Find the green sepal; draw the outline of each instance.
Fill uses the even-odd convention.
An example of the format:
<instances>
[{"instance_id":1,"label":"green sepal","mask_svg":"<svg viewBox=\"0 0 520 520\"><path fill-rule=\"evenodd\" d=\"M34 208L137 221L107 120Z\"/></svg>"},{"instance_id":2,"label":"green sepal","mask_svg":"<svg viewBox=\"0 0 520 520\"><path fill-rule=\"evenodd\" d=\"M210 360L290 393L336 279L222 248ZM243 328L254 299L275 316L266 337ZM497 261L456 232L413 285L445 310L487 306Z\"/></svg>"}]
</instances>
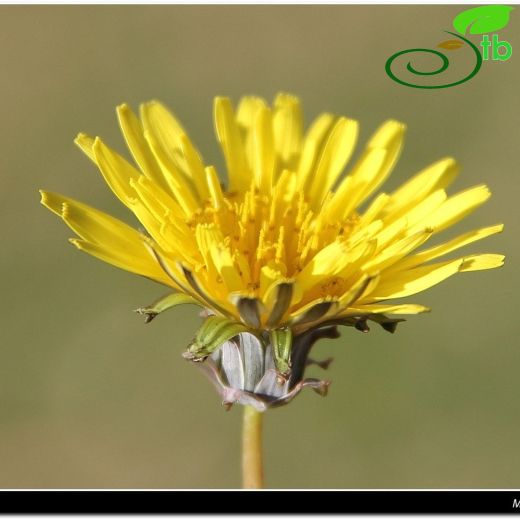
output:
<instances>
[{"instance_id":1,"label":"green sepal","mask_svg":"<svg viewBox=\"0 0 520 520\"><path fill-rule=\"evenodd\" d=\"M145 323L148 323L154 319L157 315L166 310L175 306L185 304L192 304L202 306L201 303L191 296L183 293L171 293L163 297L162 297L147 307L136 309L135 312L145 316Z\"/></svg>"},{"instance_id":2,"label":"green sepal","mask_svg":"<svg viewBox=\"0 0 520 520\"><path fill-rule=\"evenodd\" d=\"M183 355L185 358L196 362L203 361L214 351L224 343L239 334L245 332L249 332L249 329L244 324L232 321L226 318L218 316L209 316L203 323L198 331L194 340Z\"/></svg>"},{"instance_id":3,"label":"green sepal","mask_svg":"<svg viewBox=\"0 0 520 520\"><path fill-rule=\"evenodd\" d=\"M320 323L320 327L331 326L335 325L342 326L351 326L362 332L369 332L370 328L368 327L367 320L377 323L387 332L394 333L399 323L406 321L404 318L390 318L383 314L365 314L367 315L346 317L333 319Z\"/></svg>"},{"instance_id":4,"label":"green sepal","mask_svg":"<svg viewBox=\"0 0 520 520\"><path fill-rule=\"evenodd\" d=\"M277 370L281 376L286 377L290 374L291 368L291 360L290 362L293 336L291 328L281 328L279 329L274 329L270 331L270 336L271 344L273 349L275 365Z\"/></svg>"},{"instance_id":5,"label":"green sepal","mask_svg":"<svg viewBox=\"0 0 520 520\"><path fill-rule=\"evenodd\" d=\"M242 320L253 328L258 329L260 326L261 321L260 318L260 304L259 300L255 298L243 297L237 297L233 303L235 304Z\"/></svg>"},{"instance_id":6,"label":"green sepal","mask_svg":"<svg viewBox=\"0 0 520 520\"><path fill-rule=\"evenodd\" d=\"M377 323L385 330L390 333L394 333L397 327L398 323L406 321L405 319L401 318L390 318L382 314L374 314L369 316L369 319Z\"/></svg>"}]
</instances>

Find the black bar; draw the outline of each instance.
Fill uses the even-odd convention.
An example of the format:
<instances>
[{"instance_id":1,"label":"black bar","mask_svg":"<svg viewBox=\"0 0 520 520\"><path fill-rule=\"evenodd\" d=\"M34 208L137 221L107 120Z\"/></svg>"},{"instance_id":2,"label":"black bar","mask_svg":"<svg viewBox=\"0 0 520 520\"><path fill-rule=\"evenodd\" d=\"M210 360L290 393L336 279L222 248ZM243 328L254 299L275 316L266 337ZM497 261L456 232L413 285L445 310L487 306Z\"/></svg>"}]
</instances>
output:
<instances>
[{"instance_id":1,"label":"black bar","mask_svg":"<svg viewBox=\"0 0 520 520\"><path fill-rule=\"evenodd\" d=\"M190 514L235 513L277 514L290 513L304 514L381 513L463 513L467 514L492 513L520 514L520 491L375 491L163 491L159 490L149 491L53 491L0 491L0 513L36 514L40 513L69 514L118 513L122 514L145 513L157 514L178 513Z\"/></svg>"}]
</instances>

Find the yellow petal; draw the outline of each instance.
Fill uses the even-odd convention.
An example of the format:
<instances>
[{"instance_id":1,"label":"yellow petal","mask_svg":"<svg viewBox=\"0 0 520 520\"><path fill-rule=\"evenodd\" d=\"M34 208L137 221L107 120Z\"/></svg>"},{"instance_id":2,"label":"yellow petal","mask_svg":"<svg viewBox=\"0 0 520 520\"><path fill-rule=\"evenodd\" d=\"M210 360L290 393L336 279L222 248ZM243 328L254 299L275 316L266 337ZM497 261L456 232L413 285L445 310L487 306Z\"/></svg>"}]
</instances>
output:
<instances>
[{"instance_id":1,"label":"yellow petal","mask_svg":"<svg viewBox=\"0 0 520 520\"><path fill-rule=\"evenodd\" d=\"M98 244L94 244L80 239L70 239L70 242L80 250L85 252L105 262L127 271L147 277L158 282L178 289L177 285L165 275L155 262L149 257L150 261L142 261L134 257L112 247L105 247Z\"/></svg>"},{"instance_id":2,"label":"yellow petal","mask_svg":"<svg viewBox=\"0 0 520 520\"><path fill-rule=\"evenodd\" d=\"M337 121L331 131L321 153L312 181L308 194L314 208L318 208L328 190L332 188L338 177L342 172L351 156L357 140L358 130L358 122L354 120L341 117Z\"/></svg>"},{"instance_id":3,"label":"yellow petal","mask_svg":"<svg viewBox=\"0 0 520 520\"><path fill-rule=\"evenodd\" d=\"M376 219L382 212L386 207L390 200L390 196L385 193L380 193L372 202L366 210L362 215L357 225L359 228L364 227L368 225Z\"/></svg>"},{"instance_id":4,"label":"yellow petal","mask_svg":"<svg viewBox=\"0 0 520 520\"><path fill-rule=\"evenodd\" d=\"M341 196L346 203L343 215L347 215L360 204L378 187L383 183L391 172L399 156L404 139L405 125L393 120L389 120L379 127L373 135L361 157L346 178L352 177L348 191Z\"/></svg>"},{"instance_id":5,"label":"yellow petal","mask_svg":"<svg viewBox=\"0 0 520 520\"><path fill-rule=\"evenodd\" d=\"M217 138L221 145L226 162L228 175L229 185L228 190L232 192L235 191L242 193L248 190L250 185L251 174L246 161L244 146L238 125L235 119L233 108L229 99L222 97L216 97L214 105L214 121Z\"/></svg>"},{"instance_id":6,"label":"yellow petal","mask_svg":"<svg viewBox=\"0 0 520 520\"><path fill-rule=\"evenodd\" d=\"M156 242L167 252L175 252L182 258L192 258L193 248L194 243L192 230L188 228L183 218L176 217L176 213L180 210L175 203L154 184L148 179L141 177L138 182L131 181L131 185L135 189L137 197L130 205L131 209ZM169 199L172 205L168 205Z\"/></svg>"},{"instance_id":7,"label":"yellow petal","mask_svg":"<svg viewBox=\"0 0 520 520\"><path fill-rule=\"evenodd\" d=\"M389 203L385 208L385 214L391 214L395 218L424 198L434 191L447 188L453 181L456 177L460 169L454 158L447 157L436 162L422 170L396 190L391 193Z\"/></svg>"},{"instance_id":8,"label":"yellow petal","mask_svg":"<svg viewBox=\"0 0 520 520\"><path fill-rule=\"evenodd\" d=\"M396 268L400 270L411 268L449 253L464 246L487 237L494 234L502 232L504 225L499 223L499 225L491 226L475 230L461 235L443 244L438 245L421 252L400 262Z\"/></svg>"},{"instance_id":9,"label":"yellow petal","mask_svg":"<svg viewBox=\"0 0 520 520\"><path fill-rule=\"evenodd\" d=\"M288 170L283 170L277 180L272 192L273 204L274 204L276 200L276 204L285 210L286 205L292 201L295 196L297 187L297 174Z\"/></svg>"},{"instance_id":10,"label":"yellow petal","mask_svg":"<svg viewBox=\"0 0 520 520\"><path fill-rule=\"evenodd\" d=\"M463 262L460 268L460 272L467 272L472 271L492 269L503 265L505 256L498 254L477 254L464 257Z\"/></svg>"},{"instance_id":11,"label":"yellow petal","mask_svg":"<svg viewBox=\"0 0 520 520\"><path fill-rule=\"evenodd\" d=\"M182 209L173 197L164 191L154 182L144 176L140 176L136 183L132 178L130 184L135 191L139 199L146 205L149 210L153 212L155 217L159 219L172 219L177 224L182 224L185 228L185 215Z\"/></svg>"},{"instance_id":12,"label":"yellow petal","mask_svg":"<svg viewBox=\"0 0 520 520\"><path fill-rule=\"evenodd\" d=\"M345 248L344 244L336 241L321 249L296 277L297 284L304 292L308 289L316 284L325 277L331 277L337 274L349 264L352 260L352 256Z\"/></svg>"},{"instance_id":13,"label":"yellow petal","mask_svg":"<svg viewBox=\"0 0 520 520\"><path fill-rule=\"evenodd\" d=\"M346 246L351 249L355 246L359 245L361 242L366 241L375 240L375 238L378 234L384 227L383 220L376 220L364 227L356 227L354 232L345 240Z\"/></svg>"},{"instance_id":14,"label":"yellow petal","mask_svg":"<svg viewBox=\"0 0 520 520\"><path fill-rule=\"evenodd\" d=\"M260 280L259 295L269 304L271 295L270 294L275 288L278 282L282 280L286 281L284 272L282 269L282 265L273 260L271 260L260 268Z\"/></svg>"},{"instance_id":15,"label":"yellow petal","mask_svg":"<svg viewBox=\"0 0 520 520\"><path fill-rule=\"evenodd\" d=\"M144 132L144 136L150 147L162 171L164 179L177 197L176 187L182 185L184 189L191 191L191 196L198 201L198 195L195 178L200 174L200 170L193 172L185 155L185 151L188 146L186 132L174 116L162 105L156 101L141 104L140 109ZM190 142L189 147L192 152L192 158L199 157L198 153Z\"/></svg>"},{"instance_id":16,"label":"yellow petal","mask_svg":"<svg viewBox=\"0 0 520 520\"><path fill-rule=\"evenodd\" d=\"M388 150L382 149L368 149L355 164L352 170L343 180L334 194L330 204L332 213L340 218L348 216L364 199L370 192L375 179L379 177L384 170L387 163Z\"/></svg>"},{"instance_id":17,"label":"yellow petal","mask_svg":"<svg viewBox=\"0 0 520 520\"><path fill-rule=\"evenodd\" d=\"M149 257L143 245L145 237L131 227L119 220L101 211L75 200L56 193L40 190L41 196L41 203L63 219L74 232L87 241L110 247L126 250L137 257Z\"/></svg>"},{"instance_id":18,"label":"yellow petal","mask_svg":"<svg viewBox=\"0 0 520 520\"><path fill-rule=\"evenodd\" d=\"M443 204L447 197L444 190L437 190L416 205L401 217L390 224L385 221L386 226L376 236L378 243L378 249L384 247L392 241L400 238L406 235L411 235L434 226L428 226L429 219L434 212Z\"/></svg>"},{"instance_id":19,"label":"yellow petal","mask_svg":"<svg viewBox=\"0 0 520 520\"><path fill-rule=\"evenodd\" d=\"M169 188L161 169L150 148L148 143L144 137L144 130L140 121L127 104L123 104L117 107L117 113L120 126L127 145L136 163L147 177L158 184L162 188L168 192Z\"/></svg>"},{"instance_id":20,"label":"yellow petal","mask_svg":"<svg viewBox=\"0 0 520 520\"><path fill-rule=\"evenodd\" d=\"M491 194L487 186L483 185L478 186L465 190L449 198L434 212L419 225L424 226L433 227L435 232L439 232L449 227L459 221L472 212L490 198Z\"/></svg>"},{"instance_id":21,"label":"yellow petal","mask_svg":"<svg viewBox=\"0 0 520 520\"><path fill-rule=\"evenodd\" d=\"M379 284L368 298L369 301L373 301L403 297L418 293L439 283L458 272L463 263L463 259L457 259L442 263L419 267L398 273L394 272L386 280L383 274Z\"/></svg>"},{"instance_id":22,"label":"yellow petal","mask_svg":"<svg viewBox=\"0 0 520 520\"><path fill-rule=\"evenodd\" d=\"M175 118L159 102L151 102L141 105L141 116L143 121L144 135L163 173L164 178L169 188L183 209L187 216L191 216L199 207L200 198L190 169L183 152L183 139L184 131Z\"/></svg>"},{"instance_id":23,"label":"yellow petal","mask_svg":"<svg viewBox=\"0 0 520 520\"><path fill-rule=\"evenodd\" d=\"M225 241L221 231L213 224L207 225L198 225L196 229L196 235L198 246L203 257L209 274L213 269L215 272L214 278L216 279L220 277L227 288L227 292L233 292L240 291L243 287L242 280L233 260L231 252Z\"/></svg>"},{"instance_id":24,"label":"yellow petal","mask_svg":"<svg viewBox=\"0 0 520 520\"><path fill-rule=\"evenodd\" d=\"M194 292L207 303L208 307L225 316L231 317L235 315L236 309L234 305L227 300L228 293L224 291L219 291L219 286L213 283L208 283L202 279L203 270L197 274L193 273L190 269L183 265L180 266L186 281ZM165 265L169 263L168 261L164 261Z\"/></svg>"},{"instance_id":25,"label":"yellow petal","mask_svg":"<svg viewBox=\"0 0 520 520\"><path fill-rule=\"evenodd\" d=\"M425 230L404 238L381 250L379 254L363 265L363 270L368 273L377 272L381 271L396 263L411 251L415 249L425 242L432 234L430 230Z\"/></svg>"},{"instance_id":26,"label":"yellow petal","mask_svg":"<svg viewBox=\"0 0 520 520\"><path fill-rule=\"evenodd\" d=\"M304 189L312 180L312 172L319 159L322 147L326 140L333 126L335 118L332 114L324 113L319 116L312 124L307 133L304 140L302 152L298 167L298 184L299 188Z\"/></svg>"},{"instance_id":27,"label":"yellow petal","mask_svg":"<svg viewBox=\"0 0 520 520\"><path fill-rule=\"evenodd\" d=\"M84 133L79 133L75 139L74 142L85 154L92 162L96 163L96 159L94 153L93 147L94 143L94 138L91 137Z\"/></svg>"},{"instance_id":28,"label":"yellow petal","mask_svg":"<svg viewBox=\"0 0 520 520\"><path fill-rule=\"evenodd\" d=\"M388 156L389 168L392 168L399 156L404 143L404 137L406 129L406 125L396 120L387 120L379 127L369 141L367 146L369 149L376 148L381 148L386 149L390 152Z\"/></svg>"},{"instance_id":29,"label":"yellow petal","mask_svg":"<svg viewBox=\"0 0 520 520\"><path fill-rule=\"evenodd\" d=\"M99 138L96 138L93 145L93 150L96 161L105 180L115 194L125 205L129 206L136 195L130 184L131 180L137 181L141 174L124 159L118 154L105 145Z\"/></svg>"},{"instance_id":30,"label":"yellow petal","mask_svg":"<svg viewBox=\"0 0 520 520\"><path fill-rule=\"evenodd\" d=\"M224 197L218 176L214 167L210 166L205 169L206 176L206 180L209 192L213 207L217 210L224 206Z\"/></svg>"},{"instance_id":31,"label":"yellow petal","mask_svg":"<svg viewBox=\"0 0 520 520\"><path fill-rule=\"evenodd\" d=\"M168 257L166 253L162 250L158 244L150 243L145 243L150 255L154 259L164 275L170 280L170 283L179 288L186 294L190 294L197 299L200 299L200 293L194 290L187 280L180 261L175 261ZM205 298L201 298L205 302L206 302Z\"/></svg>"},{"instance_id":32,"label":"yellow petal","mask_svg":"<svg viewBox=\"0 0 520 520\"><path fill-rule=\"evenodd\" d=\"M341 310L346 308L361 298L371 281L371 277L365 274L363 274L359 279L359 280L354 283L349 290L344 293L339 299L339 306Z\"/></svg>"},{"instance_id":33,"label":"yellow petal","mask_svg":"<svg viewBox=\"0 0 520 520\"><path fill-rule=\"evenodd\" d=\"M275 155L272 116L271 110L264 108L258 111L253 129L253 162L252 164L255 183L260 192L264 194L270 194L273 182L275 163Z\"/></svg>"},{"instance_id":34,"label":"yellow petal","mask_svg":"<svg viewBox=\"0 0 520 520\"><path fill-rule=\"evenodd\" d=\"M371 301L408 296L422 291L439 283L445 279L459 272L482 270L495 268L503 265L504 256L493 254L481 254L477 255L472 255L441 263L418 267L410 270L390 273L388 279L383 279L368 299Z\"/></svg>"},{"instance_id":35,"label":"yellow petal","mask_svg":"<svg viewBox=\"0 0 520 520\"><path fill-rule=\"evenodd\" d=\"M303 115L299 99L297 97L283 93L279 93L274 102L273 128L275 148L280 161L285 169L295 170L300 152L302 147L303 135Z\"/></svg>"},{"instance_id":36,"label":"yellow petal","mask_svg":"<svg viewBox=\"0 0 520 520\"><path fill-rule=\"evenodd\" d=\"M182 147L181 140L181 136L186 135L186 132L180 123L167 108L157 101L151 101L141 105L140 109L144 130L162 150L172 161L178 167L182 167L184 161L180 151Z\"/></svg>"},{"instance_id":37,"label":"yellow petal","mask_svg":"<svg viewBox=\"0 0 520 520\"><path fill-rule=\"evenodd\" d=\"M371 304L369 305L356 305L348 309L345 313L341 313L341 315L353 315L378 314L382 313L389 314L397 314L401 315L422 313L430 311L430 308L421 305L413 304Z\"/></svg>"},{"instance_id":38,"label":"yellow petal","mask_svg":"<svg viewBox=\"0 0 520 520\"><path fill-rule=\"evenodd\" d=\"M258 112L269 107L263 98L252 96L245 96L240 99L236 113L236 122L239 128L242 140L247 167L251 170L254 162L254 153L253 130Z\"/></svg>"},{"instance_id":39,"label":"yellow petal","mask_svg":"<svg viewBox=\"0 0 520 520\"><path fill-rule=\"evenodd\" d=\"M354 282L351 278L357 279L361 274L365 274L362 271L363 266L374 256L377 248L377 240L373 239L370 239L365 242L361 242L355 247L349 250L350 261L342 269L338 274L341 278L348 279L350 283ZM370 274L373 279L378 273L374 271Z\"/></svg>"},{"instance_id":40,"label":"yellow petal","mask_svg":"<svg viewBox=\"0 0 520 520\"><path fill-rule=\"evenodd\" d=\"M209 194L206 182L205 167L203 162L198 152L195 148L190 140L186 135L182 135L180 139L183 153L186 161L187 167L200 199L205 199L209 197Z\"/></svg>"},{"instance_id":41,"label":"yellow petal","mask_svg":"<svg viewBox=\"0 0 520 520\"><path fill-rule=\"evenodd\" d=\"M264 99L256 96L245 96L240 99L237 110L236 116L236 120L238 124L243 130L248 131L252 128L257 114L260 109L268 107Z\"/></svg>"}]
</instances>

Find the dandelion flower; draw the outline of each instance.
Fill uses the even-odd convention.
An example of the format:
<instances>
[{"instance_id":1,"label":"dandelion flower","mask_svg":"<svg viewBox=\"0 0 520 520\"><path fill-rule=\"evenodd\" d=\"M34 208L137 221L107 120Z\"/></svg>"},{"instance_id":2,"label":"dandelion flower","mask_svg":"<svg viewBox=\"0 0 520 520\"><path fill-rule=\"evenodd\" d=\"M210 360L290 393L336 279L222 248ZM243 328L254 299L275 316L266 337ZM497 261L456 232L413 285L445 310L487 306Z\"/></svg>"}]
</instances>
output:
<instances>
[{"instance_id":1,"label":"dandelion flower","mask_svg":"<svg viewBox=\"0 0 520 520\"><path fill-rule=\"evenodd\" d=\"M395 120L386 121L375 132L356 161L344 172L357 144L358 122L323 112L305 133L299 98L281 92L270 106L259 97L243 97L235 110L228 98L217 97L214 104L214 126L226 165L227 180L224 184L214 166L207 165L179 121L157 100L143 104L138 118L126 104L117 107L118 120L135 165L107 146L100 138L79 134L75 142L96 165L116 197L133 212L146 232L140 232L110 215L64 196L42 190L42 204L60 216L79 237L70 240L76 247L104 261L167 286L171 293L154 304L138 310L149 320L165 310L178 304L191 303L202 307L205 320L184 356L198 363L210 375L227 406L235 402L251 405L261 411L288 402L306 385L324 394L329 382L303 378L310 348L319 337L337 337L337 325L349 325L366 332L370 320L393 332L400 316L428 311L422 304L394 301L417 294L458 273L494 268L503 265L502 254L471 254L446 260L442 258L466 245L501 231L503 226L499 224L470 231L448 241L428 247L426 243L482 205L491 195L486 185L478 185L449 196L446 190L459 171L456 161L448 156L426 167L393 192L376 194L395 166L403 144L405 125Z\"/></svg>"}]
</instances>

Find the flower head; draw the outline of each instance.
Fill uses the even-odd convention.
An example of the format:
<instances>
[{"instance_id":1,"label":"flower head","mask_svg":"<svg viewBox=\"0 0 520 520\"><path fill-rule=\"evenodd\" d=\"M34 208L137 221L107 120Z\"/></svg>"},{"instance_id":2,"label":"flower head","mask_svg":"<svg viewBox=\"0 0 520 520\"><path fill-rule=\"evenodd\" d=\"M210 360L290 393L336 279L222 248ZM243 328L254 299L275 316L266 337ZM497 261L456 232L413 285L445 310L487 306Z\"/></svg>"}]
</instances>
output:
<instances>
[{"instance_id":1,"label":"flower head","mask_svg":"<svg viewBox=\"0 0 520 520\"><path fill-rule=\"evenodd\" d=\"M288 384L284 396L302 382L303 369L296 378L291 373L296 357L298 339L311 332L346 323L366 332L369 319L392 331L399 319L386 316L423 313L429 309L419 304L388 302L423 291L457 273L494 268L503 264L502 254L473 254L442 261L442 256L502 230L501 224L470 231L441 244L423 248L424 244L483 204L491 195L486 185L478 185L448 197L446 190L459 171L453 158L444 158L425 168L395 191L371 197L389 176L401 152L405 126L391 119L378 128L355 163L342 175L354 150L358 132L358 122L326 113L319 116L304 135L302 110L297 97L279 93L271 108L262 98L242 97L236 112L228 98L215 98L214 127L226 161L227 183L222 184L214 166L207 166L178 120L157 101L142 104L139 119L126 104L117 108L120 125L136 167L111 149L100 139L80 134L75 142L98 167L114 194L132 211L147 231L147 235L98 210L56 193L42 192L42 203L61 217L79 237L70 240L79 249L116 266L169 286L173 293L140 311L149 319L178 303L193 303L204 307L207 318L185 356L199 362L211 356L218 369L222 346L228 341L243 349L244 335L251 334L270 346L277 374ZM235 388L227 381L223 387Z\"/></svg>"}]
</instances>

